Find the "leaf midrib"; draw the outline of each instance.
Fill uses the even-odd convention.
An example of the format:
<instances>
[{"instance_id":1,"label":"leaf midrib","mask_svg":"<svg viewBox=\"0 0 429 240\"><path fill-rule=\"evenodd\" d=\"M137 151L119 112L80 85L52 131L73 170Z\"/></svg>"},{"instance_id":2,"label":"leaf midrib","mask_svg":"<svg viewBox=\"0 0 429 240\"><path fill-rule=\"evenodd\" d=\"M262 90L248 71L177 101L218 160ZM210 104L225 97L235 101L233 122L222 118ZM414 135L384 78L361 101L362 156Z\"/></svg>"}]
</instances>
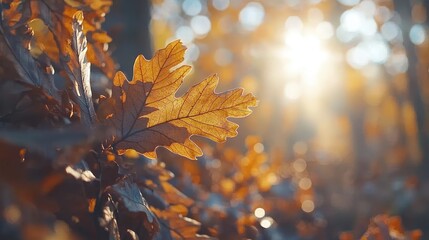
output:
<instances>
[{"instance_id":1,"label":"leaf midrib","mask_svg":"<svg viewBox=\"0 0 429 240\"><path fill-rule=\"evenodd\" d=\"M223 108L212 109L206 112L202 113L201 112L197 114L192 115L188 115L181 117L179 117L162 122L155 124L149 127L143 129L137 130L128 135L127 138L139 133L142 132L149 130L163 124L166 124L175 121L179 121L184 119L191 118L199 116L202 116L206 114L212 113L217 111L226 110L236 107L240 105L252 102L253 101L252 99L245 102L240 102L239 104L233 105L229 107ZM126 138L122 138L125 139L127 139Z\"/></svg>"}]
</instances>

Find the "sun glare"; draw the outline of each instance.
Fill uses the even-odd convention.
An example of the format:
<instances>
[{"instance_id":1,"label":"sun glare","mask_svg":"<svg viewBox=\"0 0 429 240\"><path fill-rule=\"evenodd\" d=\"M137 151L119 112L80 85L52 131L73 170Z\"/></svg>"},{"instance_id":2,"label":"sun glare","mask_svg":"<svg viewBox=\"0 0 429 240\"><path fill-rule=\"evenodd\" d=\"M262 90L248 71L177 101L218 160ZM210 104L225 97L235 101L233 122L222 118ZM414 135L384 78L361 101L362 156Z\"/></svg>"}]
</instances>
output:
<instances>
[{"instance_id":1,"label":"sun glare","mask_svg":"<svg viewBox=\"0 0 429 240\"><path fill-rule=\"evenodd\" d=\"M326 42L333 34L321 34L317 27L312 31L306 28L303 23L298 21L292 17L286 21L285 26L286 30L283 37L284 44L281 53L281 58L285 60L284 69L287 79L284 88L284 98L290 101L298 100L301 97L315 91L320 91L319 87L322 82L328 65L332 58L332 57L326 45ZM297 22L294 24L288 24L291 22ZM330 27L331 26L324 26L326 29Z\"/></svg>"},{"instance_id":2,"label":"sun glare","mask_svg":"<svg viewBox=\"0 0 429 240\"><path fill-rule=\"evenodd\" d=\"M285 56L288 61L288 70L291 74L299 76L303 80L305 84L311 86L315 84L319 73L323 64L327 61L329 56L327 51L321 40L318 35L312 34L304 34L298 31L290 31L285 33L284 41L286 46L284 52Z\"/></svg>"}]
</instances>

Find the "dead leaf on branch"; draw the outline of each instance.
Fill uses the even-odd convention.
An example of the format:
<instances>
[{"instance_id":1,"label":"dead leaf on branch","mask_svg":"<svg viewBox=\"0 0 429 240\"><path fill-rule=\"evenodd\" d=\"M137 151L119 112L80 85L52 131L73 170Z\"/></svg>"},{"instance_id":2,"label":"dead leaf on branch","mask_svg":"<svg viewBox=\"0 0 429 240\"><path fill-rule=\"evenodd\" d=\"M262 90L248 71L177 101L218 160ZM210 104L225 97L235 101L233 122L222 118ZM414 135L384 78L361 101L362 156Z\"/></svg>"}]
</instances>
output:
<instances>
[{"instance_id":1,"label":"dead leaf on branch","mask_svg":"<svg viewBox=\"0 0 429 240\"><path fill-rule=\"evenodd\" d=\"M157 219L150 209L146 201L143 197L137 185L129 179L124 179L107 188L103 193L101 197L101 215L99 218L100 225L109 231L110 235L121 236L112 239L130 239L125 237L131 234L130 230L140 238L138 239L152 239L155 234L159 231L159 224Z\"/></svg>"},{"instance_id":2,"label":"dead leaf on branch","mask_svg":"<svg viewBox=\"0 0 429 240\"><path fill-rule=\"evenodd\" d=\"M39 63L31 56L30 50L23 47L24 37L22 37L11 34L9 27L0 22L0 58L8 60L13 66L20 77L19 82L25 85L39 89L43 89L50 96L57 100L60 98L58 92L53 83L53 79L52 75L42 70ZM1 63L0 68L8 68L10 67L6 61ZM1 75L3 81L8 80L9 76Z\"/></svg>"},{"instance_id":3,"label":"dead leaf on branch","mask_svg":"<svg viewBox=\"0 0 429 240\"><path fill-rule=\"evenodd\" d=\"M82 121L88 125L95 122L96 117L91 97L92 97L90 85L90 62L99 67L108 77L112 77L115 70L114 64L106 48L111 39L101 28L101 24L104 20L104 16L112 4L111 0L99 1L73 1L53 0L34 1L30 0L13 0L5 2L6 7L1 9L0 44L0 57L8 58L13 64L20 76L19 81L41 89L50 97L63 104L71 103L67 95L75 95L73 99L79 107ZM53 77L55 71L65 75L69 78L69 82L74 88L69 89L70 93L64 94L55 87ZM85 19L81 18L78 22L75 14L77 9L80 14L85 13ZM70 111L65 111L66 114L71 116Z\"/></svg>"},{"instance_id":4,"label":"dead leaf on branch","mask_svg":"<svg viewBox=\"0 0 429 240\"><path fill-rule=\"evenodd\" d=\"M214 93L219 80L216 75L209 77L200 83L194 86L182 97L176 98L175 93L181 85L185 76L190 70L190 66L176 67L183 61L186 48L178 40L171 43L165 48L157 52L152 60L147 60L140 54L135 61L133 79L128 81L123 72L118 72L114 79L113 94L109 102L114 106L106 114L108 122L116 131L113 141L112 146L120 152L124 152L127 149L134 149L150 158L156 158L155 150L158 146L162 146L177 154L192 159L202 155L201 149L189 138L193 135L199 135L218 142L225 141L227 137L233 137L237 135L238 125L226 119L230 117L237 118L245 117L251 113L250 107L257 106L257 101L252 94L243 95L243 89L236 89L221 93Z\"/></svg>"},{"instance_id":5,"label":"dead leaf on branch","mask_svg":"<svg viewBox=\"0 0 429 240\"><path fill-rule=\"evenodd\" d=\"M107 50L107 45L112 40L105 31L101 30L101 24L104 20L104 16L109 10L112 3L112 0L96 1L75 1L53 0L42 0L38 1L30 0L15 0L10 1L9 8L3 10L4 22L13 30L17 29L24 25L30 24L32 20L41 20L51 34L51 38L46 36L50 34L36 34L31 44L33 48L32 54L42 53L47 55L52 63L58 64L59 57L65 54L67 46L67 41L71 38L73 31L72 27L73 23L73 16L78 9L85 14L85 19L83 22L84 33L88 38L88 51L87 56L89 61L101 69L107 77L112 78L115 70L115 64L110 57L110 53Z\"/></svg>"},{"instance_id":6,"label":"dead leaf on branch","mask_svg":"<svg viewBox=\"0 0 429 240\"><path fill-rule=\"evenodd\" d=\"M143 196L148 202L151 207L155 207L159 209L164 209L169 205L181 205L189 207L194 203L193 200L181 192L169 182L174 176L174 174L165 168L164 164L155 159L148 159L142 156L130 159L127 156L128 152L123 155L116 156L115 160L118 164L120 173L124 175L135 174L135 181L139 186Z\"/></svg>"}]
</instances>

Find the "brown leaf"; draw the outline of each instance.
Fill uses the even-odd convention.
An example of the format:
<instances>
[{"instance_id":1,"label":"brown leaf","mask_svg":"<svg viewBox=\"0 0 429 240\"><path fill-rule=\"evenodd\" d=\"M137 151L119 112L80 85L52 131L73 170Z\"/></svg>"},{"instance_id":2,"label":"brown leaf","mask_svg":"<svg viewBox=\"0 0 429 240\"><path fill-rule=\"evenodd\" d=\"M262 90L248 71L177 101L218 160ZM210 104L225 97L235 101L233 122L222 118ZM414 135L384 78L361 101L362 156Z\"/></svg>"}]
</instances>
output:
<instances>
[{"instance_id":1,"label":"brown leaf","mask_svg":"<svg viewBox=\"0 0 429 240\"><path fill-rule=\"evenodd\" d=\"M102 205L103 208L101 218L99 218L100 225L109 231L110 235L121 236L121 239L129 239L124 236L136 234L140 239L151 239L159 230L159 224L156 217L149 208L149 207L146 201L143 197L137 185L129 179L123 179L105 190L101 197Z\"/></svg>"},{"instance_id":2,"label":"brown leaf","mask_svg":"<svg viewBox=\"0 0 429 240\"><path fill-rule=\"evenodd\" d=\"M53 79L52 75L42 70L39 64L32 56L29 50L25 48L23 42L25 41L24 37L13 35L10 28L1 22L0 25L0 59L7 59L8 62L2 60L0 68L10 68L10 63L11 63L20 77L18 81L35 88L41 88L48 94L56 100L60 100L59 94L53 83ZM11 76L0 76L2 80L6 80Z\"/></svg>"},{"instance_id":3,"label":"brown leaf","mask_svg":"<svg viewBox=\"0 0 429 240\"><path fill-rule=\"evenodd\" d=\"M161 210L154 208L150 209L155 213L159 220L161 225L161 230L155 239L181 239L188 240L211 239L215 239L209 236L197 234L200 229L201 223L193 219L185 217L181 214L177 212L179 207L175 206L176 207L171 207L166 210Z\"/></svg>"},{"instance_id":4,"label":"brown leaf","mask_svg":"<svg viewBox=\"0 0 429 240\"><path fill-rule=\"evenodd\" d=\"M162 210L151 207L152 210L156 215L160 224L160 232L156 235L155 239L185 239L189 240L194 239L215 239L206 235L198 234L201 227L201 223L191 218L185 217L183 213L187 213L187 208L181 205L174 205L165 210Z\"/></svg>"},{"instance_id":5,"label":"brown leaf","mask_svg":"<svg viewBox=\"0 0 429 240\"><path fill-rule=\"evenodd\" d=\"M214 75L194 86L183 97L177 98L174 95L183 82L183 78L190 70L190 66L176 67L183 61L185 48L180 41L174 41L165 48L157 52L152 60L147 60L141 55L137 57L134 66L134 75L132 81L128 81L123 72L119 72L115 75L112 99L113 108L108 116L108 121L116 130L112 146L121 152L127 149L134 149L150 158L156 158L155 150L159 146L163 146L173 152L193 160L202 155L201 149L189 138L193 135L198 135L206 137L218 142L225 141L227 137L236 137L238 125L227 120L228 117L238 118L248 116L251 112L250 107L256 106L257 102L253 95L249 94L243 95L243 89L237 89L218 94L214 92L218 82L218 77Z\"/></svg>"},{"instance_id":6,"label":"brown leaf","mask_svg":"<svg viewBox=\"0 0 429 240\"><path fill-rule=\"evenodd\" d=\"M53 76L56 71L62 76L66 75L69 79L69 85L73 86L68 94L78 96L73 99L81 109L81 119L86 123L94 122L96 116L93 109L89 81L90 70L89 62L101 69L107 77L112 78L115 70L115 66L107 51L107 44L112 40L101 28L101 24L104 20L104 16L112 4L112 0L98 1L83 1L46 0L42 1L18 0L7 1L8 7L1 9L0 44L0 58L6 58L13 63L14 67L20 76L19 81L41 89L49 95L61 103L59 91L54 87ZM78 9L85 14L85 19L76 22L75 14ZM85 60L85 55L89 61Z\"/></svg>"},{"instance_id":7,"label":"brown leaf","mask_svg":"<svg viewBox=\"0 0 429 240\"><path fill-rule=\"evenodd\" d=\"M13 30L23 25L28 24L35 19L42 20L52 34L53 38L35 38L32 44L48 55L49 59L53 62L58 61L58 56L62 56L66 53L67 43L71 38L73 31L72 27L73 21L73 16L77 10L81 10L85 15L85 19L83 22L84 33L88 38L88 60L101 69L108 78L112 78L115 70L115 64L110 57L110 53L106 51L106 44L110 42L111 38L101 29L101 24L104 20L104 15L108 12L112 2L111 0L87 1L88 0L76 1L52 0L37 1L23 0L24 1L15 0L10 3L10 9L3 10L4 20Z\"/></svg>"}]
</instances>

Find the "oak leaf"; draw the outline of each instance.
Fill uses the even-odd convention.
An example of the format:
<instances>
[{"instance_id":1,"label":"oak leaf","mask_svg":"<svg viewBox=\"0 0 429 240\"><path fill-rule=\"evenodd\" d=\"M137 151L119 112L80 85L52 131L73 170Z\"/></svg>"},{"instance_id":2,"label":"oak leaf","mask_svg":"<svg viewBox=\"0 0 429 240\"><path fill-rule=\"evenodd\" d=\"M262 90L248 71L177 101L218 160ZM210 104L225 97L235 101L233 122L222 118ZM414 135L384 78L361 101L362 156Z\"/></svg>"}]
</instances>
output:
<instances>
[{"instance_id":1,"label":"oak leaf","mask_svg":"<svg viewBox=\"0 0 429 240\"><path fill-rule=\"evenodd\" d=\"M189 138L193 135L203 136L218 142L225 141L227 137L233 137L237 135L238 125L227 120L228 117L238 118L247 116L252 112L249 108L257 105L257 101L252 94L243 95L243 89L235 89L227 92L219 93L214 92L219 80L217 76L213 75L193 87L181 97L176 98L175 93L181 85L186 74L190 71L191 67L185 65L177 67L184 59L185 48L178 39L171 43L165 48L157 52L152 60L146 60L141 54L137 58L134 65L134 76L129 82L123 72L119 72L115 75L111 101L114 107L108 116L109 123L116 131L112 145L119 153L129 149L134 149L150 158L156 158L155 150L158 146L162 146L175 153L191 159L202 155L201 149Z\"/></svg>"}]
</instances>

